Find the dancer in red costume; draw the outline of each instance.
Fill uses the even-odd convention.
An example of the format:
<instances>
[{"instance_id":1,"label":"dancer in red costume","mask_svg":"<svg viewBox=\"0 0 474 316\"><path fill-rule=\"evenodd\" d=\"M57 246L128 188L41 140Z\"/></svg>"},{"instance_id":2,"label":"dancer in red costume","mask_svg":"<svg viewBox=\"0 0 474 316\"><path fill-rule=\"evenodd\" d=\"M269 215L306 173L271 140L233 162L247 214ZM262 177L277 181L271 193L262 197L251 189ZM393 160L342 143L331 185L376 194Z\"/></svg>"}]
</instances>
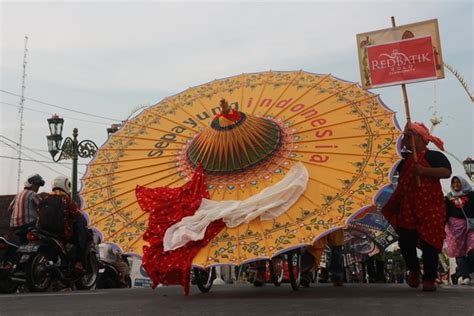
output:
<instances>
[{"instance_id":1,"label":"dancer in red costume","mask_svg":"<svg viewBox=\"0 0 474 316\"><path fill-rule=\"evenodd\" d=\"M153 282L153 289L159 284L170 285L181 284L184 288L185 295L189 295L190 274L192 261L197 252L209 242L226 225L220 220L213 222L209 225L202 240L189 242L185 245L177 249L165 252L163 248L163 239L166 231L169 227L178 222L184 217L193 215L199 207L203 198L209 198L203 170L200 165L190 181L182 187L174 188L163 187L155 189L137 186L136 191L137 200L142 209L150 213L147 230L142 238L151 245L144 247L143 265Z\"/></svg>"},{"instance_id":2,"label":"dancer in red costume","mask_svg":"<svg viewBox=\"0 0 474 316\"><path fill-rule=\"evenodd\" d=\"M406 279L409 286L415 288L419 287L421 272L416 250L418 246L422 251L423 267L424 273L422 278L424 291L436 291L435 279L437 275L438 255L441 250L445 236L444 230L446 214L444 198L440 182L440 178L449 178L451 174L451 166L447 158L441 152L428 150L427 144L432 141L439 149L444 150L443 143L440 139L431 135L426 127L420 123L413 123L411 131L406 129L403 144L407 149L412 150L411 138L413 136L418 159L416 163L411 153L399 166L399 180L396 190L382 210L383 215L396 229L399 236L399 245L403 256L409 270ZM420 186L417 182L417 176L420 180Z\"/></svg>"}]
</instances>

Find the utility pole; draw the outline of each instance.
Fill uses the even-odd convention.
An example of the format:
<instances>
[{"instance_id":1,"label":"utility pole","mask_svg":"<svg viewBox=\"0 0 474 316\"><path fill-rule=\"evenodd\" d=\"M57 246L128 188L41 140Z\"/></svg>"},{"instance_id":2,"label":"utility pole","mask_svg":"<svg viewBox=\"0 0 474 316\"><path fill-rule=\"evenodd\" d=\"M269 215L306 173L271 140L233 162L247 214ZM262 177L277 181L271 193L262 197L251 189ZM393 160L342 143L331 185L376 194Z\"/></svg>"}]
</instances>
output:
<instances>
[{"instance_id":1,"label":"utility pole","mask_svg":"<svg viewBox=\"0 0 474 316\"><path fill-rule=\"evenodd\" d=\"M26 59L27 55L27 46L28 36L25 35L24 42L24 48L23 69L22 82L21 91L21 95L19 107L20 123L18 147L18 164L17 187L17 193L19 193L20 189L21 168L22 162L22 143L24 124L23 120L24 106L24 100L25 102L24 93L26 88L25 84L26 76L26 67L27 63Z\"/></svg>"}]
</instances>

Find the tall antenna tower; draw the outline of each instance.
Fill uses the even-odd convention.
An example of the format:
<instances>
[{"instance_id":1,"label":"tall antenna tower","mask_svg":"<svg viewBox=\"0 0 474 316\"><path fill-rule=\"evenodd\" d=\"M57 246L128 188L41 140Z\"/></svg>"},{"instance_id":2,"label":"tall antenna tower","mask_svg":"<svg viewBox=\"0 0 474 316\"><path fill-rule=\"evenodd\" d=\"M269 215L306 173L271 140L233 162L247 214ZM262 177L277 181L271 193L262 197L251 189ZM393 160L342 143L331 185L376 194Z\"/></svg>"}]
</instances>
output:
<instances>
[{"instance_id":1,"label":"tall antenna tower","mask_svg":"<svg viewBox=\"0 0 474 316\"><path fill-rule=\"evenodd\" d=\"M20 130L19 128L18 155L18 165L17 188L17 194L20 190L20 184L22 159L22 144L24 125L23 117L24 109L24 100L25 102L24 93L26 88L25 84L26 76L26 70L27 60L26 62L28 48L27 50L28 35L27 37L25 34L24 45L23 71L22 80L21 95L19 107L20 125L19 123Z\"/></svg>"}]
</instances>

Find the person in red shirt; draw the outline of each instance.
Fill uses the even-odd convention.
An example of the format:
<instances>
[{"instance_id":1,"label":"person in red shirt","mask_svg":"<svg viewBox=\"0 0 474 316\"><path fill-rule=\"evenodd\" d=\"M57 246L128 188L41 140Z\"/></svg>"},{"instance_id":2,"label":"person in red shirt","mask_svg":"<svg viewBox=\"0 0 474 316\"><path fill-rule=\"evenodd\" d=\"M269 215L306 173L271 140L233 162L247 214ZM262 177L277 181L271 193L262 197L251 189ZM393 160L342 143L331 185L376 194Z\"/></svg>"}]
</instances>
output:
<instances>
[{"instance_id":1,"label":"person in red shirt","mask_svg":"<svg viewBox=\"0 0 474 316\"><path fill-rule=\"evenodd\" d=\"M420 123L413 123L411 129L406 129L402 145L412 152L412 138L415 145L418 161L410 154L398 165L399 175L399 181L396 189L387 203L382 209L383 214L396 230L399 236L399 246L409 271L406 276L407 285L414 288L419 287L421 274L419 261L417 255L417 246L422 249L423 272L423 291L436 291L435 281L437 276L438 256L442 249L445 236L444 230L446 215L446 210L443 193L440 182L440 178L449 178L451 174L451 165L445 155L438 151L429 150L427 144L432 141L439 149L444 150L443 143L440 139L431 135L426 127Z\"/></svg>"}]
</instances>

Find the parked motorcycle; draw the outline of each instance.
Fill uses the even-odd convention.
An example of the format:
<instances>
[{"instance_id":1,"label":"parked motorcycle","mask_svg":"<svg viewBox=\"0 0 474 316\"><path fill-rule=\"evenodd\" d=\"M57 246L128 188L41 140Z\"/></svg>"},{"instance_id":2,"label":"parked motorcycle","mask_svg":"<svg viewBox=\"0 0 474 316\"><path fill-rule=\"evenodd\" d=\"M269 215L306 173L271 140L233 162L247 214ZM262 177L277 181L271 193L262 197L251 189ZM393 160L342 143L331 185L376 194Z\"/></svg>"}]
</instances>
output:
<instances>
[{"instance_id":1,"label":"parked motorcycle","mask_svg":"<svg viewBox=\"0 0 474 316\"><path fill-rule=\"evenodd\" d=\"M99 245L99 273L97 281L97 288L103 289L108 288L130 288L132 284L130 273L130 269L129 256L121 252L115 245L107 243L103 243ZM124 277L121 273L125 273Z\"/></svg>"},{"instance_id":2,"label":"parked motorcycle","mask_svg":"<svg viewBox=\"0 0 474 316\"><path fill-rule=\"evenodd\" d=\"M18 258L13 279L20 282L25 282L29 290L33 292L42 292L47 290L51 284L53 280L59 281L66 286L83 290L87 290L91 289L96 285L98 270L97 246L92 240L87 248L84 263L84 271L78 271L75 267L78 256L78 250L73 244L67 243L65 244L56 236L40 230L35 229L28 232L27 237L29 243L21 246L17 248Z\"/></svg>"},{"instance_id":3,"label":"parked motorcycle","mask_svg":"<svg viewBox=\"0 0 474 316\"><path fill-rule=\"evenodd\" d=\"M115 265L106 261L100 260L99 263L99 272L97 282L97 289L116 288L131 288L132 283L131 278L129 273L124 277L124 281L122 281L121 274ZM122 255L124 256L120 259L123 264L130 266L126 255Z\"/></svg>"},{"instance_id":4,"label":"parked motorcycle","mask_svg":"<svg viewBox=\"0 0 474 316\"><path fill-rule=\"evenodd\" d=\"M16 252L19 246L19 240L13 236L9 237L5 236L0 238L0 293L12 293L16 292L20 284L12 279L12 274L14 270L17 259L17 254Z\"/></svg>"}]
</instances>

